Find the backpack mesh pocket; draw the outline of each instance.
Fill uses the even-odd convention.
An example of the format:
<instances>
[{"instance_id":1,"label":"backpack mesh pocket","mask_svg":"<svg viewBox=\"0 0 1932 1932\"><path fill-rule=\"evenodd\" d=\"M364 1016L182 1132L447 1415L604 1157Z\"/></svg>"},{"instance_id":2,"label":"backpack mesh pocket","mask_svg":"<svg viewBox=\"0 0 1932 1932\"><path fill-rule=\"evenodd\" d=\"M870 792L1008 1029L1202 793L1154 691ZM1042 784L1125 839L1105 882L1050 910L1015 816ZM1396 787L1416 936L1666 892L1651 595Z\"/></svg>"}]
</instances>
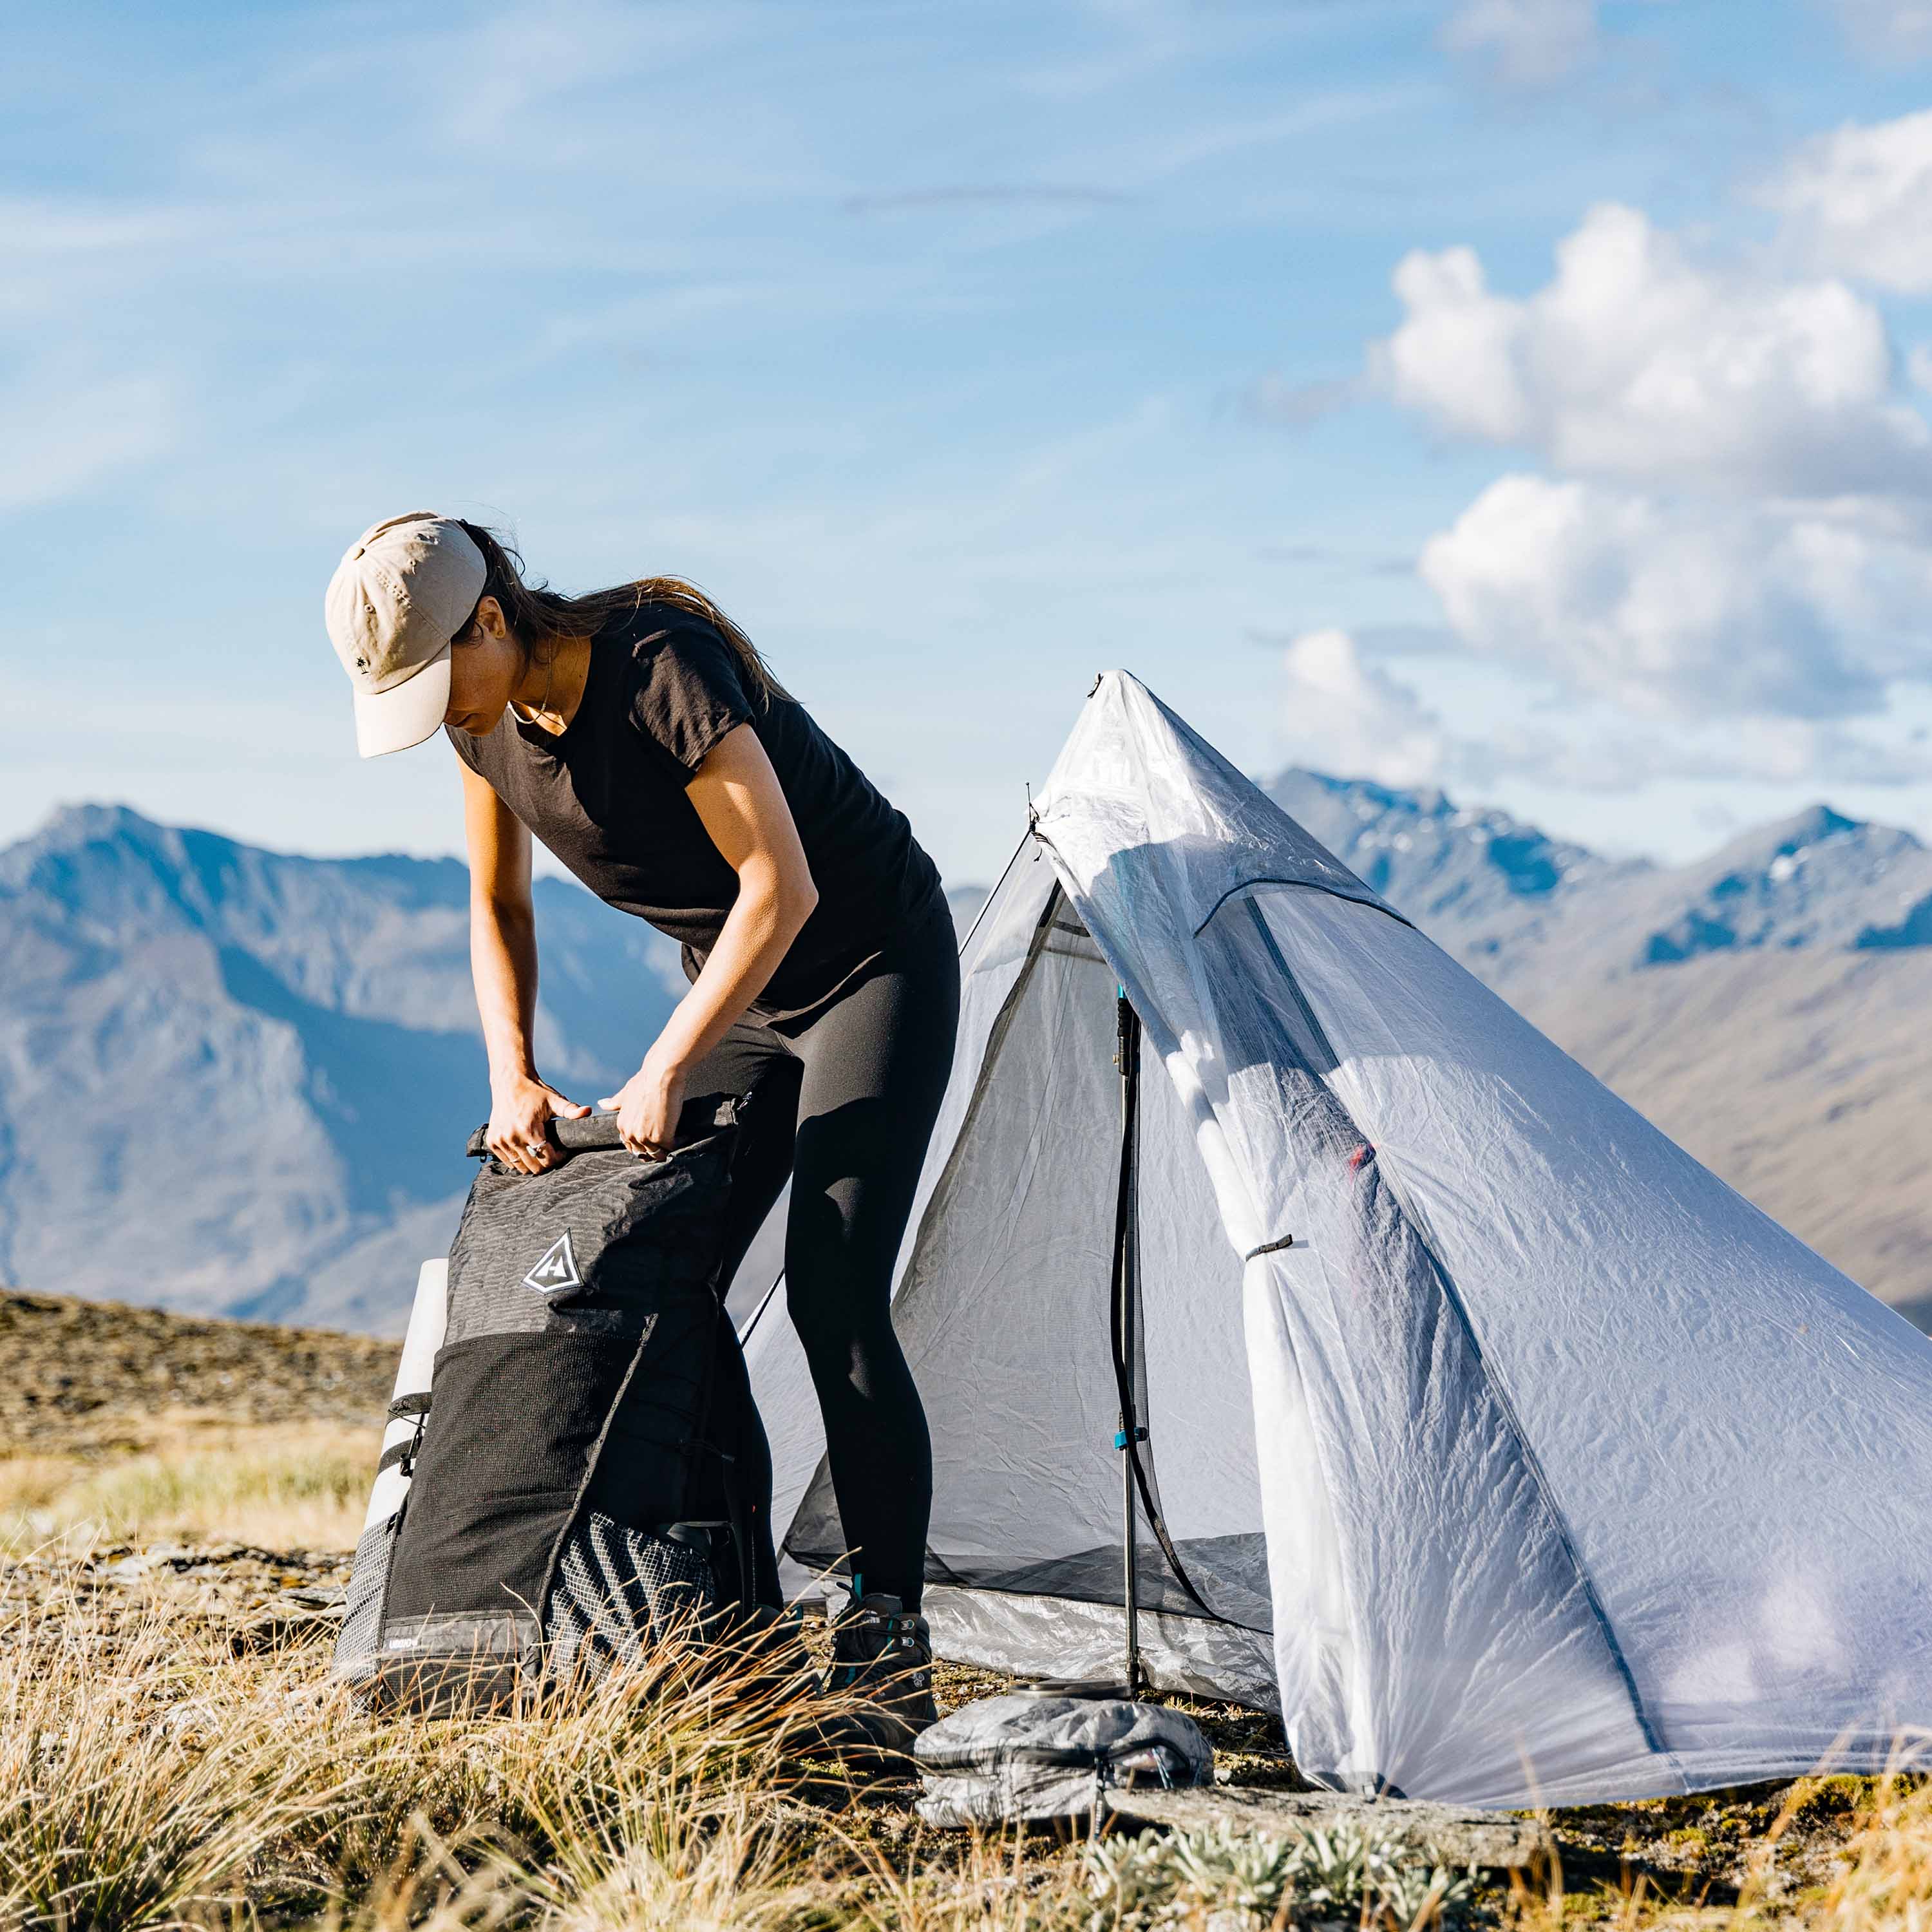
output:
<instances>
[{"instance_id":1,"label":"backpack mesh pocket","mask_svg":"<svg viewBox=\"0 0 1932 1932\"><path fill-rule=\"evenodd\" d=\"M578 1670L595 1679L616 1665L633 1664L673 1631L686 1630L718 1602L712 1564L704 1550L681 1540L621 1523L597 1510L588 1509L571 1530L563 1544L548 1606L549 1670L560 1678Z\"/></svg>"}]
</instances>

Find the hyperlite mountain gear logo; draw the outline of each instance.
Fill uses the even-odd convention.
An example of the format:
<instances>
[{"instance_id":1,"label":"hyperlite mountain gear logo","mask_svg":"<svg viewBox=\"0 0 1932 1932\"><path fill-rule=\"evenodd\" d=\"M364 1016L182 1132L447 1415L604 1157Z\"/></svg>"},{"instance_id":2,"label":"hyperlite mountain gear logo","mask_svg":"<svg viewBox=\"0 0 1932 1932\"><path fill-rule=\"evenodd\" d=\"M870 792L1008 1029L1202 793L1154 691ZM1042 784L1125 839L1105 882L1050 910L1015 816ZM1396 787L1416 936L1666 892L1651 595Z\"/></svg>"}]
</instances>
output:
<instances>
[{"instance_id":1,"label":"hyperlite mountain gear logo","mask_svg":"<svg viewBox=\"0 0 1932 1932\"><path fill-rule=\"evenodd\" d=\"M542 1294L550 1295L581 1286L581 1279L568 1231L565 1232L524 1278L524 1284Z\"/></svg>"}]
</instances>

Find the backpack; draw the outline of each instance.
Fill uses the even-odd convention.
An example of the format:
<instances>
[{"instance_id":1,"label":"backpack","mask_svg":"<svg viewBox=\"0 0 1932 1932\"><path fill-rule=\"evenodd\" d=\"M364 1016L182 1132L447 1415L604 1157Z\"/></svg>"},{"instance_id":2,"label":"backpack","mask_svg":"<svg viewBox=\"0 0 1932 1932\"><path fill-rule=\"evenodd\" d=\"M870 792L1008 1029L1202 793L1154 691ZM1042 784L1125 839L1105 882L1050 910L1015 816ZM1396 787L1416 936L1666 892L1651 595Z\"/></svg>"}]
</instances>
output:
<instances>
[{"instance_id":1,"label":"backpack","mask_svg":"<svg viewBox=\"0 0 1932 1932\"><path fill-rule=\"evenodd\" d=\"M370 1706L439 1708L453 1701L500 1704L525 1687L635 1656L672 1622L746 1597L750 1578L742 1504L712 1399L718 1350L737 1346L718 1292L737 1102L712 1096L686 1103L674 1150L661 1160L640 1161L618 1142L614 1115L551 1123L566 1159L536 1177L518 1174L488 1156L479 1128L467 1150L482 1160L446 1264L425 1264L404 1346L368 1519L356 1552L333 1672Z\"/></svg>"}]
</instances>

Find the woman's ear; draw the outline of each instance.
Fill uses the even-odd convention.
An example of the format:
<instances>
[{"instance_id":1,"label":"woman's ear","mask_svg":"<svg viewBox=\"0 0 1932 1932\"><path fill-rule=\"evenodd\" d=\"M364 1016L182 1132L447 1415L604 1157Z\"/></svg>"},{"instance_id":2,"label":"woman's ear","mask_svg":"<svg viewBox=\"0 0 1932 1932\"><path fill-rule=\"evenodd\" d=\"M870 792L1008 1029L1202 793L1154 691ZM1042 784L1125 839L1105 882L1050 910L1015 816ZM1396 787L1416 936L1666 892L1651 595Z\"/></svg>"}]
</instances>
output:
<instances>
[{"instance_id":1,"label":"woman's ear","mask_svg":"<svg viewBox=\"0 0 1932 1932\"><path fill-rule=\"evenodd\" d=\"M508 637L508 627L506 616L500 601L495 596L486 594L479 599L470 626L479 639L487 638L493 640L502 640Z\"/></svg>"}]
</instances>

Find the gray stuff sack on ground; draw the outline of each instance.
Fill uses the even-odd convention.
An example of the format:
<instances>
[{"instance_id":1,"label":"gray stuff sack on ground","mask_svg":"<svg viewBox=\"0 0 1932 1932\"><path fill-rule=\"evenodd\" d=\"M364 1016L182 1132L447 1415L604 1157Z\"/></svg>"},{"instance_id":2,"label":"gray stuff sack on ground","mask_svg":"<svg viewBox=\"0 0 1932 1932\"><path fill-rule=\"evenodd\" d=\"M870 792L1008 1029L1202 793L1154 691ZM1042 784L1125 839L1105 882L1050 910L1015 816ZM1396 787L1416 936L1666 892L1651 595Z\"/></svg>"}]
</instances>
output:
<instances>
[{"instance_id":1,"label":"gray stuff sack on ground","mask_svg":"<svg viewBox=\"0 0 1932 1932\"><path fill-rule=\"evenodd\" d=\"M1178 1788L1212 1782L1213 1750L1198 1726L1184 1714L1157 1706L1126 1701L1015 1694L982 1700L953 1712L919 1737L914 1754L925 1788L916 1808L922 1820L936 1826L1082 1818L1094 1812L1103 1789L1131 1785Z\"/></svg>"}]
</instances>

